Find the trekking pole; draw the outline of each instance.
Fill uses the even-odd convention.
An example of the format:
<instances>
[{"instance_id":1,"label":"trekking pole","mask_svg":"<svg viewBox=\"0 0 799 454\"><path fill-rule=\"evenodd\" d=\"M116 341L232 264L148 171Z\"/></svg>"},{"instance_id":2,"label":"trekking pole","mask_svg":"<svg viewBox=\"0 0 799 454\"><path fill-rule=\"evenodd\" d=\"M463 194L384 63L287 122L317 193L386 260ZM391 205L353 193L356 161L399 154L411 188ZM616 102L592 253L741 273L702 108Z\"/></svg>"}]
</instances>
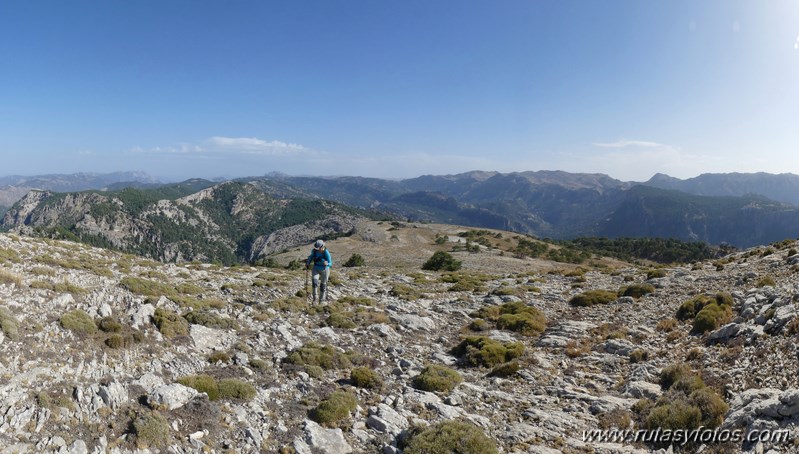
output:
<instances>
[{"instance_id":1,"label":"trekking pole","mask_svg":"<svg viewBox=\"0 0 799 454\"><path fill-rule=\"evenodd\" d=\"M306 300L308 300L310 296L310 295L308 287L308 283L309 269L307 265L306 264L305 283Z\"/></svg>"}]
</instances>

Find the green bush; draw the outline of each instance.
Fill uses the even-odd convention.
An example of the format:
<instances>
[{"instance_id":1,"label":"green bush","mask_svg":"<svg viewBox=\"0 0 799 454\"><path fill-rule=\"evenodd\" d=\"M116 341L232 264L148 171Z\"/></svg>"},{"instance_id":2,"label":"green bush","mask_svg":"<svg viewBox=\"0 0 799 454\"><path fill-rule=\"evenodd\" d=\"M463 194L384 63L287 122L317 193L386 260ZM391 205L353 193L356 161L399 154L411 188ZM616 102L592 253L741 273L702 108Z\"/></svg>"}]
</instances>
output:
<instances>
[{"instance_id":1,"label":"green bush","mask_svg":"<svg viewBox=\"0 0 799 454\"><path fill-rule=\"evenodd\" d=\"M667 390L681 379L686 376L690 375L692 373L688 365L680 363L682 364L675 364L662 369L659 382L660 386L665 390Z\"/></svg>"},{"instance_id":2,"label":"green bush","mask_svg":"<svg viewBox=\"0 0 799 454\"><path fill-rule=\"evenodd\" d=\"M699 428L702 418L701 411L697 407L682 400L675 400L657 406L650 411L646 419L646 428L650 430L655 430L659 428L662 430L670 430L685 429L689 430Z\"/></svg>"},{"instance_id":3,"label":"green bush","mask_svg":"<svg viewBox=\"0 0 799 454\"><path fill-rule=\"evenodd\" d=\"M97 327L93 319L84 310L76 309L61 316L60 321L61 326L64 328L77 333L86 335L89 334L93 334L97 332Z\"/></svg>"},{"instance_id":4,"label":"green bush","mask_svg":"<svg viewBox=\"0 0 799 454\"><path fill-rule=\"evenodd\" d=\"M16 318L11 313L8 309L4 307L0 307L0 328L5 336L11 340L19 340L18 322Z\"/></svg>"},{"instance_id":5,"label":"green bush","mask_svg":"<svg viewBox=\"0 0 799 454\"><path fill-rule=\"evenodd\" d=\"M666 276L666 274L665 270L661 269L654 269L648 271L646 277L647 280L655 278L662 278Z\"/></svg>"},{"instance_id":6,"label":"green bush","mask_svg":"<svg viewBox=\"0 0 799 454\"><path fill-rule=\"evenodd\" d=\"M230 362L231 358L230 355L225 352L221 351L215 351L209 355L208 360L211 363L218 363L216 362L226 363Z\"/></svg>"},{"instance_id":7,"label":"green bush","mask_svg":"<svg viewBox=\"0 0 799 454\"><path fill-rule=\"evenodd\" d=\"M622 296L629 296L637 299L647 294L655 292L654 286L647 284L632 284L619 290L619 293Z\"/></svg>"},{"instance_id":8,"label":"green bush","mask_svg":"<svg viewBox=\"0 0 799 454\"><path fill-rule=\"evenodd\" d=\"M537 309L522 302L516 302L506 303L500 306L486 306L475 312L471 316L480 319L485 319L495 322L498 328L518 332L527 336L534 336L543 332L546 327L546 319L542 312Z\"/></svg>"},{"instance_id":9,"label":"green bush","mask_svg":"<svg viewBox=\"0 0 799 454\"><path fill-rule=\"evenodd\" d=\"M493 377L499 377L506 378L514 375L520 370L520 366L518 361L511 361L506 363L498 365L492 369L488 376Z\"/></svg>"},{"instance_id":10,"label":"green bush","mask_svg":"<svg viewBox=\"0 0 799 454\"><path fill-rule=\"evenodd\" d=\"M124 348L128 347L134 343L133 338L128 336L124 336L115 333L111 335L104 341L106 345L110 348L115 349Z\"/></svg>"},{"instance_id":11,"label":"green bush","mask_svg":"<svg viewBox=\"0 0 799 454\"><path fill-rule=\"evenodd\" d=\"M211 328L220 329L234 329L237 325L235 321L229 318L216 315L209 311L201 310L194 310L187 313L183 316L188 323L200 325Z\"/></svg>"},{"instance_id":12,"label":"green bush","mask_svg":"<svg viewBox=\"0 0 799 454\"><path fill-rule=\"evenodd\" d=\"M403 454L494 454L498 452L495 442L486 436L482 429L468 422L450 420L441 422L425 428L416 427L410 430L407 438L402 444Z\"/></svg>"},{"instance_id":13,"label":"green bush","mask_svg":"<svg viewBox=\"0 0 799 454\"><path fill-rule=\"evenodd\" d=\"M689 401L693 403L700 411L703 426L714 428L720 426L729 407L718 394L714 392L711 388L703 387L692 392L689 397Z\"/></svg>"},{"instance_id":14,"label":"green bush","mask_svg":"<svg viewBox=\"0 0 799 454\"><path fill-rule=\"evenodd\" d=\"M345 267L357 267L364 266L365 264L364 258L360 255L356 253L354 253L347 259L343 265Z\"/></svg>"},{"instance_id":15,"label":"green bush","mask_svg":"<svg viewBox=\"0 0 799 454\"><path fill-rule=\"evenodd\" d=\"M366 367L359 367L352 370L350 376L350 380L354 386L361 388L379 389L383 387L383 382L378 373L371 369Z\"/></svg>"},{"instance_id":16,"label":"green bush","mask_svg":"<svg viewBox=\"0 0 799 454\"><path fill-rule=\"evenodd\" d=\"M692 332L700 334L716 329L731 318L732 312L730 306L724 305L720 306L716 302L712 302L701 309L697 314L694 321Z\"/></svg>"},{"instance_id":17,"label":"green bush","mask_svg":"<svg viewBox=\"0 0 799 454\"><path fill-rule=\"evenodd\" d=\"M395 284L390 291L389 294L396 297L409 301L415 300L421 298L422 294L419 290L415 288L408 285L402 284Z\"/></svg>"},{"instance_id":18,"label":"green bush","mask_svg":"<svg viewBox=\"0 0 799 454\"><path fill-rule=\"evenodd\" d=\"M758 280L757 284L756 285L757 287L776 286L776 281L770 276L765 276Z\"/></svg>"},{"instance_id":19,"label":"green bush","mask_svg":"<svg viewBox=\"0 0 799 454\"><path fill-rule=\"evenodd\" d=\"M489 323L485 320L481 318L475 318L469 325L469 329L473 331L486 331L490 329Z\"/></svg>"},{"instance_id":20,"label":"green bush","mask_svg":"<svg viewBox=\"0 0 799 454\"><path fill-rule=\"evenodd\" d=\"M189 331L189 323L187 320L176 313L167 309L161 308L156 308L154 316L154 323L164 337L169 338L180 336L187 335Z\"/></svg>"},{"instance_id":21,"label":"green bush","mask_svg":"<svg viewBox=\"0 0 799 454\"><path fill-rule=\"evenodd\" d=\"M219 400L220 396L217 380L212 377L205 374L195 375L183 377L177 380L177 382L185 386L193 388L199 392L206 393L211 401Z\"/></svg>"},{"instance_id":22,"label":"green bush","mask_svg":"<svg viewBox=\"0 0 799 454\"><path fill-rule=\"evenodd\" d=\"M358 326L353 319L353 313L349 312L332 312L324 322L324 326L329 326L334 328L347 329L353 329Z\"/></svg>"},{"instance_id":23,"label":"green bush","mask_svg":"<svg viewBox=\"0 0 799 454\"><path fill-rule=\"evenodd\" d=\"M630 353L629 358L631 363L637 363L647 361L649 357L649 353L645 350L639 348L634 350Z\"/></svg>"},{"instance_id":24,"label":"green bush","mask_svg":"<svg viewBox=\"0 0 799 454\"><path fill-rule=\"evenodd\" d=\"M433 254L428 261L423 264L422 268L423 270L442 271L458 271L461 267L462 263L454 258L451 254L442 251L438 251Z\"/></svg>"},{"instance_id":25,"label":"green bush","mask_svg":"<svg viewBox=\"0 0 799 454\"><path fill-rule=\"evenodd\" d=\"M424 368L420 374L413 379L413 386L418 389L431 392L439 392L448 393L463 381L461 375L456 371L444 366L435 364L430 364Z\"/></svg>"},{"instance_id":26,"label":"green bush","mask_svg":"<svg viewBox=\"0 0 799 454\"><path fill-rule=\"evenodd\" d=\"M320 345L313 343L309 343L298 348L289 353L284 360L285 363L308 367L311 366L319 367L326 370L347 368L351 366L350 355L341 352L332 346L328 345Z\"/></svg>"},{"instance_id":27,"label":"green bush","mask_svg":"<svg viewBox=\"0 0 799 454\"><path fill-rule=\"evenodd\" d=\"M720 292L714 296L702 295L697 295L684 302L677 311L676 318L680 320L687 320L694 319L703 308L710 304L715 302L719 306L726 311L725 307L731 309L733 302L732 296L728 293Z\"/></svg>"},{"instance_id":28,"label":"green bush","mask_svg":"<svg viewBox=\"0 0 799 454\"><path fill-rule=\"evenodd\" d=\"M488 367L492 367L510 361L519 357L523 354L525 348L523 344L514 342L505 344L486 337L467 337L453 349L452 353L456 356L461 358L465 365L473 367L481 366Z\"/></svg>"},{"instance_id":29,"label":"green bush","mask_svg":"<svg viewBox=\"0 0 799 454\"><path fill-rule=\"evenodd\" d=\"M344 391L335 391L326 399L319 403L317 407L310 412L310 418L318 423L329 427L346 418L356 409L358 403L355 395Z\"/></svg>"},{"instance_id":30,"label":"green bush","mask_svg":"<svg viewBox=\"0 0 799 454\"><path fill-rule=\"evenodd\" d=\"M123 327L121 323L113 317L103 317L97 324L98 328L102 331L108 333L117 333L121 331Z\"/></svg>"},{"instance_id":31,"label":"green bush","mask_svg":"<svg viewBox=\"0 0 799 454\"><path fill-rule=\"evenodd\" d=\"M229 399L252 400L256 395L256 389L250 384L241 380L233 378L227 378L219 381L218 383L219 399Z\"/></svg>"},{"instance_id":32,"label":"green bush","mask_svg":"<svg viewBox=\"0 0 799 454\"><path fill-rule=\"evenodd\" d=\"M145 449L153 447L165 447L170 438L171 427L165 417L157 412L153 411L137 418L133 423L133 432L136 436L136 444L139 449Z\"/></svg>"},{"instance_id":33,"label":"green bush","mask_svg":"<svg viewBox=\"0 0 799 454\"><path fill-rule=\"evenodd\" d=\"M660 379L660 383L665 392L656 402L646 399L642 399L634 405L633 410L637 413L645 428L652 430L658 429L665 430L686 430L695 429L701 426L711 429L720 426L729 407L715 391L707 386L699 375L692 372L686 364L675 364L663 369Z\"/></svg>"},{"instance_id":34,"label":"green bush","mask_svg":"<svg viewBox=\"0 0 799 454\"><path fill-rule=\"evenodd\" d=\"M619 296L614 292L603 290L589 290L573 297L569 300L569 304L580 307L592 306L595 304L605 304L610 303L616 300Z\"/></svg>"}]
</instances>

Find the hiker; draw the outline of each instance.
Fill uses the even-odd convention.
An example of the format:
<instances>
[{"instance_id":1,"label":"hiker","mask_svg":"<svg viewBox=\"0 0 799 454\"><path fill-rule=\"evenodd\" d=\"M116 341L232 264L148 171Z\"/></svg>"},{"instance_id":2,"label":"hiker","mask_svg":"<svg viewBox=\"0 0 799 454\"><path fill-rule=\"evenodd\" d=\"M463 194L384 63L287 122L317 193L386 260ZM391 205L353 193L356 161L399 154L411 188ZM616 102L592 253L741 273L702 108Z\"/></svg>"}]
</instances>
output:
<instances>
[{"instance_id":1,"label":"hiker","mask_svg":"<svg viewBox=\"0 0 799 454\"><path fill-rule=\"evenodd\" d=\"M306 261L306 269L310 268L313 264L312 273L313 302L317 302L317 285L320 290L318 301L321 303L327 300L327 284L332 263L332 259L330 253L327 249L324 241L320 239L315 242L312 250Z\"/></svg>"}]
</instances>

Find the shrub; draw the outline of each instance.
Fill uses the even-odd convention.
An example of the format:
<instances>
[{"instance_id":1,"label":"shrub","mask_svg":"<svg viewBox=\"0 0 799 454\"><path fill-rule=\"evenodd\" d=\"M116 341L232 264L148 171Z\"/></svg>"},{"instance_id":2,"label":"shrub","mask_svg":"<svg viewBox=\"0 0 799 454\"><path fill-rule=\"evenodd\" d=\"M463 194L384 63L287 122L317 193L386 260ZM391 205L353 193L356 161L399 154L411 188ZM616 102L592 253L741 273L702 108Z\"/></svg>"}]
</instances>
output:
<instances>
[{"instance_id":1,"label":"shrub","mask_svg":"<svg viewBox=\"0 0 799 454\"><path fill-rule=\"evenodd\" d=\"M175 290L171 287L162 283L135 277L127 276L120 281L120 285L132 293L134 293L145 296L159 297L162 296L171 296L175 294Z\"/></svg>"},{"instance_id":2,"label":"shrub","mask_svg":"<svg viewBox=\"0 0 799 454\"><path fill-rule=\"evenodd\" d=\"M661 371L659 383L664 390L667 390L685 376L691 374L690 368L685 364L675 364L665 368Z\"/></svg>"},{"instance_id":3,"label":"shrub","mask_svg":"<svg viewBox=\"0 0 799 454\"><path fill-rule=\"evenodd\" d=\"M6 284L8 285L13 284L17 287L19 287L22 281L20 276L14 273L1 269L0 270L0 284Z\"/></svg>"},{"instance_id":4,"label":"shrub","mask_svg":"<svg viewBox=\"0 0 799 454\"><path fill-rule=\"evenodd\" d=\"M183 316L188 323L200 325L211 328L220 329L231 329L236 327L236 322L229 318L216 315L208 311L202 310L195 310L187 313Z\"/></svg>"},{"instance_id":5,"label":"shrub","mask_svg":"<svg viewBox=\"0 0 799 454\"><path fill-rule=\"evenodd\" d=\"M115 349L123 348L127 347L132 344L133 340L132 338L123 336L119 334L113 334L105 340L105 344L110 348Z\"/></svg>"},{"instance_id":6,"label":"shrub","mask_svg":"<svg viewBox=\"0 0 799 454\"><path fill-rule=\"evenodd\" d=\"M631 363L637 363L647 361L649 357L649 353L645 350L641 349L635 349L630 353L629 358Z\"/></svg>"},{"instance_id":7,"label":"shrub","mask_svg":"<svg viewBox=\"0 0 799 454\"><path fill-rule=\"evenodd\" d=\"M701 412L698 408L682 400L675 400L657 406L650 411L646 419L646 429L653 430L660 428L662 430L695 429L699 427L702 419Z\"/></svg>"},{"instance_id":8,"label":"shrub","mask_svg":"<svg viewBox=\"0 0 799 454\"><path fill-rule=\"evenodd\" d=\"M653 270L649 270L647 273L646 278L647 280L657 278L662 278L666 276L666 274L665 270L659 269L655 269Z\"/></svg>"},{"instance_id":9,"label":"shrub","mask_svg":"<svg viewBox=\"0 0 799 454\"><path fill-rule=\"evenodd\" d=\"M658 322L655 328L659 331L666 332L670 332L674 330L677 326L677 320L672 318L673 319L663 319Z\"/></svg>"},{"instance_id":10,"label":"shrub","mask_svg":"<svg viewBox=\"0 0 799 454\"><path fill-rule=\"evenodd\" d=\"M592 306L595 304L606 304L615 301L618 297L616 293L605 290L589 290L573 297L569 300L569 304L580 307Z\"/></svg>"},{"instance_id":11,"label":"shrub","mask_svg":"<svg viewBox=\"0 0 799 454\"><path fill-rule=\"evenodd\" d=\"M208 360L211 363L215 363L219 362L226 363L231 360L230 355L225 352L221 351L215 351L209 355Z\"/></svg>"},{"instance_id":12,"label":"shrub","mask_svg":"<svg viewBox=\"0 0 799 454\"><path fill-rule=\"evenodd\" d=\"M122 329L122 324L113 317L103 317L97 324L98 328L102 331L108 333L119 333Z\"/></svg>"},{"instance_id":13,"label":"shrub","mask_svg":"<svg viewBox=\"0 0 799 454\"><path fill-rule=\"evenodd\" d=\"M353 329L358 326L353 320L351 312L334 312L322 323L326 326L329 326L334 328L347 329Z\"/></svg>"},{"instance_id":14,"label":"shrub","mask_svg":"<svg viewBox=\"0 0 799 454\"><path fill-rule=\"evenodd\" d=\"M18 321L8 309L0 306L0 327L4 335L11 340L19 340Z\"/></svg>"},{"instance_id":15,"label":"shrub","mask_svg":"<svg viewBox=\"0 0 799 454\"><path fill-rule=\"evenodd\" d=\"M703 387L692 392L688 399L700 410L703 426L714 428L720 426L729 407L718 394L715 393L711 388Z\"/></svg>"},{"instance_id":16,"label":"shrub","mask_svg":"<svg viewBox=\"0 0 799 454\"><path fill-rule=\"evenodd\" d=\"M448 420L440 422L426 428L412 428L407 439L402 446L404 454L452 454L456 453L469 454L494 454L498 452L495 442L486 436L482 429L468 422Z\"/></svg>"},{"instance_id":17,"label":"shrub","mask_svg":"<svg viewBox=\"0 0 799 454\"><path fill-rule=\"evenodd\" d=\"M332 426L336 423L348 417L356 408L358 403L356 398L353 394L343 391L335 391L326 399L319 403L317 407L310 412L310 418L315 421L325 426Z\"/></svg>"},{"instance_id":18,"label":"shrub","mask_svg":"<svg viewBox=\"0 0 799 454\"><path fill-rule=\"evenodd\" d=\"M169 439L171 430L169 423L164 416L157 412L151 412L137 418L133 423L133 431L136 436L136 444L138 448L143 449L154 447L162 447L166 445Z\"/></svg>"},{"instance_id":19,"label":"shrub","mask_svg":"<svg viewBox=\"0 0 799 454\"><path fill-rule=\"evenodd\" d=\"M489 323L485 320L481 318L475 318L469 325L469 329L473 331L486 331L490 329Z\"/></svg>"},{"instance_id":20,"label":"shrub","mask_svg":"<svg viewBox=\"0 0 799 454\"><path fill-rule=\"evenodd\" d=\"M758 280L757 284L756 285L757 287L776 286L776 283L774 279L770 276L765 276Z\"/></svg>"},{"instance_id":21,"label":"shrub","mask_svg":"<svg viewBox=\"0 0 799 454\"><path fill-rule=\"evenodd\" d=\"M164 337L171 338L178 336L187 335L189 331L189 324L187 320L174 312L163 308L157 308L154 315L154 323Z\"/></svg>"},{"instance_id":22,"label":"shrub","mask_svg":"<svg viewBox=\"0 0 799 454\"><path fill-rule=\"evenodd\" d=\"M461 375L456 371L441 365L432 364L425 367L420 374L413 379L413 386L424 391L449 393L459 384L463 381Z\"/></svg>"},{"instance_id":23,"label":"shrub","mask_svg":"<svg viewBox=\"0 0 799 454\"><path fill-rule=\"evenodd\" d=\"M393 296L409 301L417 299L421 297L422 295L420 291L408 285L402 284L397 284L392 287L389 293Z\"/></svg>"},{"instance_id":24,"label":"shrub","mask_svg":"<svg viewBox=\"0 0 799 454\"><path fill-rule=\"evenodd\" d=\"M731 308L733 304L733 297L728 293L721 292L712 297L707 295L697 295L684 302L677 311L676 318L680 320L687 320L695 318L703 308L712 303L714 303L721 307L726 311L726 308Z\"/></svg>"},{"instance_id":25,"label":"shrub","mask_svg":"<svg viewBox=\"0 0 799 454\"><path fill-rule=\"evenodd\" d=\"M97 332L97 327L94 322L94 321L84 310L76 309L61 316L60 321L61 326L64 328L77 333L86 335L89 334L93 334Z\"/></svg>"},{"instance_id":26,"label":"shrub","mask_svg":"<svg viewBox=\"0 0 799 454\"><path fill-rule=\"evenodd\" d=\"M649 293L653 293L655 289L652 285L648 284L632 284L619 290L619 293L622 296L629 296L635 298L639 298Z\"/></svg>"},{"instance_id":27,"label":"shrub","mask_svg":"<svg viewBox=\"0 0 799 454\"><path fill-rule=\"evenodd\" d=\"M195 375L183 377L177 380L177 382L185 386L190 387L200 392L206 393L211 401L219 400L220 396L219 389L217 381L209 375L202 374L200 375Z\"/></svg>"},{"instance_id":28,"label":"shrub","mask_svg":"<svg viewBox=\"0 0 799 454\"><path fill-rule=\"evenodd\" d=\"M543 332L546 327L546 319L542 312L537 309L522 302L512 302L497 306L492 306L484 307L472 314L473 317L490 320L496 323L499 329L505 329L518 332L527 336L534 336Z\"/></svg>"},{"instance_id":29,"label":"shrub","mask_svg":"<svg viewBox=\"0 0 799 454\"><path fill-rule=\"evenodd\" d=\"M343 265L345 267L357 267L364 266L365 262L362 256L356 253L354 253L347 259Z\"/></svg>"},{"instance_id":30,"label":"shrub","mask_svg":"<svg viewBox=\"0 0 799 454\"><path fill-rule=\"evenodd\" d=\"M380 389L383 385L383 381L377 372L367 367L359 367L352 370L350 375L350 379L353 385L360 388Z\"/></svg>"},{"instance_id":31,"label":"shrub","mask_svg":"<svg viewBox=\"0 0 799 454\"><path fill-rule=\"evenodd\" d=\"M256 395L256 389L250 384L241 380L233 378L227 378L219 381L218 383L219 399L229 399L252 400Z\"/></svg>"},{"instance_id":32,"label":"shrub","mask_svg":"<svg viewBox=\"0 0 799 454\"><path fill-rule=\"evenodd\" d=\"M730 319L732 312L731 306L723 305L719 306L716 302L712 302L701 309L695 317L692 332L700 334L716 329L723 323Z\"/></svg>"},{"instance_id":33,"label":"shrub","mask_svg":"<svg viewBox=\"0 0 799 454\"><path fill-rule=\"evenodd\" d=\"M461 267L462 263L454 258L451 254L442 251L438 251L433 254L428 261L423 264L422 268L423 270L442 271L458 271Z\"/></svg>"},{"instance_id":34,"label":"shrub","mask_svg":"<svg viewBox=\"0 0 799 454\"><path fill-rule=\"evenodd\" d=\"M630 411L619 409L615 409L610 411L602 413L597 416L599 427L604 430L615 428L624 430L629 428L632 422Z\"/></svg>"},{"instance_id":35,"label":"shrub","mask_svg":"<svg viewBox=\"0 0 799 454\"><path fill-rule=\"evenodd\" d=\"M504 344L492 339L485 337L467 337L459 344L452 351L454 355L460 357L467 366L476 367L478 366L491 367L510 361L519 357L523 354L525 346L520 343L510 343Z\"/></svg>"},{"instance_id":36,"label":"shrub","mask_svg":"<svg viewBox=\"0 0 799 454\"><path fill-rule=\"evenodd\" d=\"M313 343L309 343L298 348L289 353L283 361L289 364L308 367L311 366L319 367L326 370L347 368L351 366L349 355L341 352L329 345L320 345Z\"/></svg>"},{"instance_id":37,"label":"shrub","mask_svg":"<svg viewBox=\"0 0 799 454\"><path fill-rule=\"evenodd\" d=\"M519 371L520 367L518 361L511 361L506 363L498 365L492 369L488 376L493 377L499 377L506 378L515 375Z\"/></svg>"}]
</instances>

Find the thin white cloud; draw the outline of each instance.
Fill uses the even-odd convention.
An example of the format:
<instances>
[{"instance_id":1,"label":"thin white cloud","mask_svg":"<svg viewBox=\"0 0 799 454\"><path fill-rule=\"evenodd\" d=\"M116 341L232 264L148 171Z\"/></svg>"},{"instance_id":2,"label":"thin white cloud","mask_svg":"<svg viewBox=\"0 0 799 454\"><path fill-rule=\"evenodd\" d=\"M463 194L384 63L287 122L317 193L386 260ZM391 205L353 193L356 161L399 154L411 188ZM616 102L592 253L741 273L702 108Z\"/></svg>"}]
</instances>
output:
<instances>
[{"instance_id":1,"label":"thin white cloud","mask_svg":"<svg viewBox=\"0 0 799 454\"><path fill-rule=\"evenodd\" d=\"M133 153L158 154L167 155L200 153L206 151L205 149L197 145L185 143L181 143L175 146L159 146L148 148L144 148L139 146L133 147L130 151Z\"/></svg>"},{"instance_id":2,"label":"thin white cloud","mask_svg":"<svg viewBox=\"0 0 799 454\"><path fill-rule=\"evenodd\" d=\"M277 140L268 141L252 137L234 137L214 136L198 144L182 143L172 146L157 146L149 148L145 148L138 146L131 148L130 153L158 155L191 155L201 157L209 157L225 155L245 155L278 156L282 157L316 155L321 153L296 143L290 143Z\"/></svg>"},{"instance_id":3,"label":"thin white cloud","mask_svg":"<svg viewBox=\"0 0 799 454\"><path fill-rule=\"evenodd\" d=\"M631 147L644 148L675 148L668 145L663 144L655 142L647 141L635 140L621 139L614 142L602 143L593 143L594 146L602 148L627 148Z\"/></svg>"},{"instance_id":4,"label":"thin white cloud","mask_svg":"<svg viewBox=\"0 0 799 454\"><path fill-rule=\"evenodd\" d=\"M215 150L237 152L251 154L278 155L285 155L296 154L311 151L304 146L294 143L289 143L276 140L268 141L256 138L237 138L214 136L207 141L211 148Z\"/></svg>"}]
</instances>

